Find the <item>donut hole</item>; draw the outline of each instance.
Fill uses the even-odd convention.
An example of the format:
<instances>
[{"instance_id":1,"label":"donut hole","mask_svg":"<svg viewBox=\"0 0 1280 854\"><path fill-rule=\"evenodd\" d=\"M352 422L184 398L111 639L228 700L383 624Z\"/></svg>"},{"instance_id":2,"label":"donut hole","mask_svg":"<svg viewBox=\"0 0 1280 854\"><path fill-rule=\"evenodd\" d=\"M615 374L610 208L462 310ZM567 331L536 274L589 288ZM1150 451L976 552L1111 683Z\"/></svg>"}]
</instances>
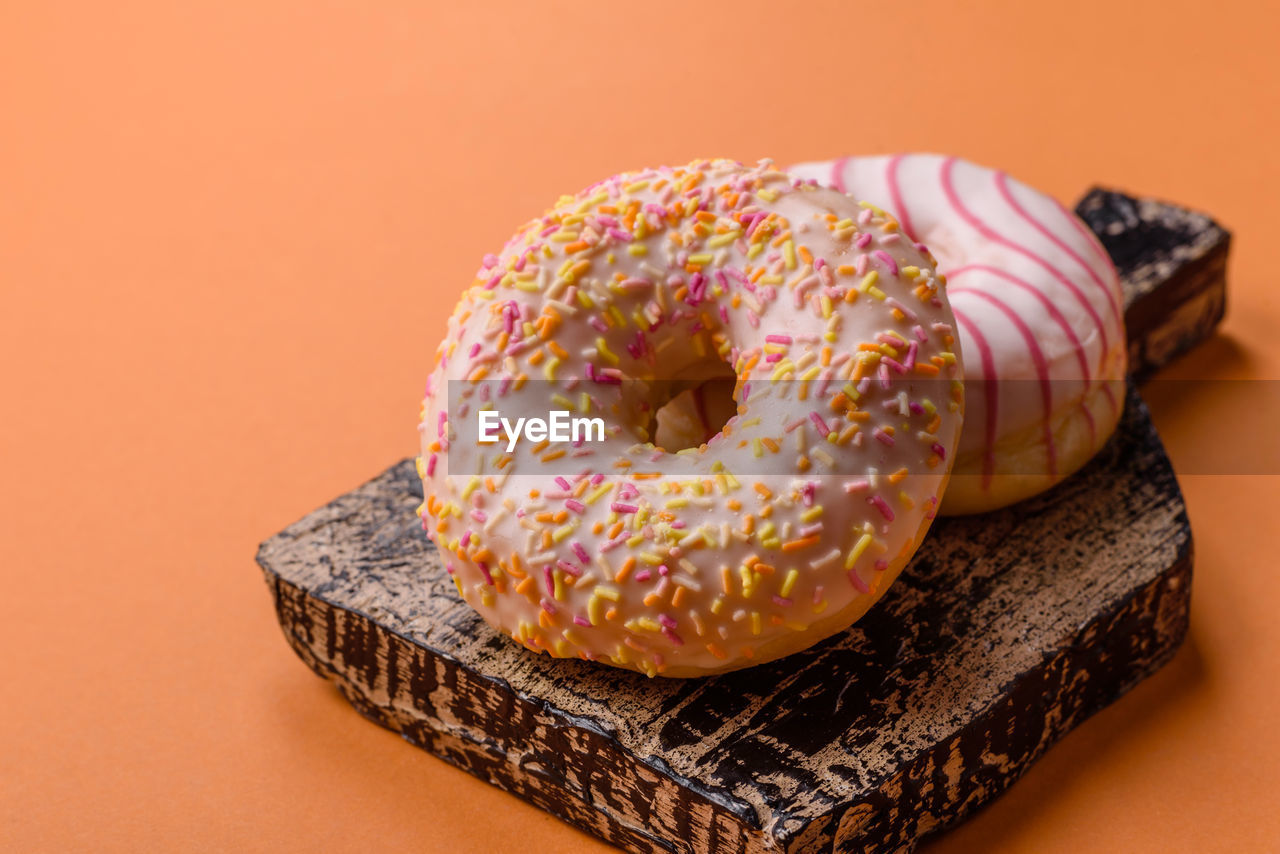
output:
<instances>
[{"instance_id":1,"label":"donut hole","mask_svg":"<svg viewBox=\"0 0 1280 854\"><path fill-rule=\"evenodd\" d=\"M725 362L716 361L700 365L697 375L673 382L668 390L669 398L655 409L649 427L655 446L672 453L705 445L719 434L727 423L737 412L737 402L734 397L737 376Z\"/></svg>"}]
</instances>

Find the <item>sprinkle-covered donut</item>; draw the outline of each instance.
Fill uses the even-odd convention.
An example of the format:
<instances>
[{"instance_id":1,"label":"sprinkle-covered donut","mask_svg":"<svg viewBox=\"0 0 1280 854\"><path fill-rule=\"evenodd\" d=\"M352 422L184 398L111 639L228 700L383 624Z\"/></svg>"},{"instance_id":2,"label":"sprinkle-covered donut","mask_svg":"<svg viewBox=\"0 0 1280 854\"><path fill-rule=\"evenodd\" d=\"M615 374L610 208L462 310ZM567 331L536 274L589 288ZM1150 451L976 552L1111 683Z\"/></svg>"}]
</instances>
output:
<instances>
[{"instance_id":1,"label":"sprinkle-covered donut","mask_svg":"<svg viewBox=\"0 0 1280 854\"><path fill-rule=\"evenodd\" d=\"M853 157L792 167L792 173L878 203L897 216L904 231L924 243L936 255L959 326L968 395L967 422L942 511L947 514L980 512L1004 506L1042 491L1083 466L1110 437L1120 416L1126 368L1126 348L1119 280L1109 257L1087 226L1055 200L1001 173L956 158L929 154L900 154L891 156Z\"/></svg>"},{"instance_id":2,"label":"sprinkle-covered donut","mask_svg":"<svg viewBox=\"0 0 1280 854\"><path fill-rule=\"evenodd\" d=\"M904 238L893 218L834 190L803 184L763 162L755 168L717 159L615 176L568 197L518 231L498 255L489 255L455 310L428 384L421 422L422 519L462 597L496 628L533 650L675 677L725 671L784 656L848 626L883 594L918 546L936 512L958 441L963 409L962 367L955 351L954 319L927 251ZM724 375L732 378L736 412L705 445L665 450L650 441L657 410L669 399ZM547 424L531 431L517 424L555 411L582 422L583 430L555 441Z\"/></svg>"}]
</instances>

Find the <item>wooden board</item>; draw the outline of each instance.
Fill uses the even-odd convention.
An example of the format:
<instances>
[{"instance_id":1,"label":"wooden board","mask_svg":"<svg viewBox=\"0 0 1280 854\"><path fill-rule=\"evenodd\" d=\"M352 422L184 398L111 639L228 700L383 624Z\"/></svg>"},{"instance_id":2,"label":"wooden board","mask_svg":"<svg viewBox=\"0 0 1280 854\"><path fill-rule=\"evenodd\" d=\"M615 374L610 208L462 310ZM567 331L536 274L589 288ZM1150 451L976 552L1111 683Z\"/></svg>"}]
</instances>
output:
<instances>
[{"instance_id":1,"label":"wooden board","mask_svg":"<svg viewBox=\"0 0 1280 854\"><path fill-rule=\"evenodd\" d=\"M313 670L334 683L359 712L416 744L592 833L632 851L842 851L902 849L959 820L1001 792L1058 738L1168 660L1186 632L1191 574L1191 535L1177 482L1140 398L1131 390L1118 434L1087 468L1044 496L982 517L940 520L900 580L877 606L849 631L782 661L714 678L691 680L654 679L585 662L537 657L489 629L457 596L414 513L422 491L408 459L264 542L258 554L287 640ZM1146 290L1147 298L1177 279L1175 275ZM1155 324L1140 334L1173 335Z\"/></svg>"},{"instance_id":2,"label":"wooden board","mask_svg":"<svg viewBox=\"0 0 1280 854\"><path fill-rule=\"evenodd\" d=\"M1077 204L1076 213L1087 222L1111 256L1124 284L1130 373L1140 380L1150 377L1155 371L1211 334L1226 312L1226 269L1231 234L1205 214L1147 198L1138 199L1116 191L1093 187Z\"/></svg>"}]
</instances>

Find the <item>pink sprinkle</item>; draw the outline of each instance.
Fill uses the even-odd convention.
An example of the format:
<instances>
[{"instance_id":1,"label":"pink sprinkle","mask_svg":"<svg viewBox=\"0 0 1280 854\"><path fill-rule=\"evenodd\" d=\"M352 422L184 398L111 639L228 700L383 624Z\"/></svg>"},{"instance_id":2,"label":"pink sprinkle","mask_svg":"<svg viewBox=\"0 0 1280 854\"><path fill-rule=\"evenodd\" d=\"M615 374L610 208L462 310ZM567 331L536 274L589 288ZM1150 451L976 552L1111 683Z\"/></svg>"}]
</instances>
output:
<instances>
[{"instance_id":1,"label":"pink sprinkle","mask_svg":"<svg viewBox=\"0 0 1280 854\"><path fill-rule=\"evenodd\" d=\"M576 577L580 577L582 573L580 569L565 561L557 559L556 566L569 575Z\"/></svg>"},{"instance_id":2,"label":"pink sprinkle","mask_svg":"<svg viewBox=\"0 0 1280 854\"><path fill-rule=\"evenodd\" d=\"M889 447L893 447L895 444L895 439L881 428L878 428L873 432L873 436L879 441Z\"/></svg>"},{"instance_id":3,"label":"pink sprinkle","mask_svg":"<svg viewBox=\"0 0 1280 854\"><path fill-rule=\"evenodd\" d=\"M571 543L571 547L575 555L585 564L590 561L590 557L582 545L576 541Z\"/></svg>"},{"instance_id":4,"label":"pink sprinkle","mask_svg":"<svg viewBox=\"0 0 1280 854\"><path fill-rule=\"evenodd\" d=\"M464 548L468 545L471 538L472 531L466 530L460 541L460 545Z\"/></svg>"},{"instance_id":5,"label":"pink sprinkle","mask_svg":"<svg viewBox=\"0 0 1280 854\"><path fill-rule=\"evenodd\" d=\"M579 501L571 498L564 502L566 507L575 513L579 515L583 514L585 511L585 505Z\"/></svg>"},{"instance_id":6,"label":"pink sprinkle","mask_svg":"<svg viewBox=\"0 0 1280 854\"><path fill-rule=\"evenodd\" d=\"M831 432L829 427L821 417L818 412L812 411L809 416L821 434L825 437Z\"/></svg>"},{"instance_id":7,"label":"pink sprinkle","mask_svg":"<svg viewBox=\"0 0 1280 854\"><path fill-rule=\"evenodd\" d=\"M554 480L557 485L564 491L571 491L571 485L562 476L557 476Z\"/></svg>"},{"instance_id":8,"label":"pink sprinkle","mask_svg":"<svg viewBox=\"0 0 1280 854\"><path fill-rule=\"evenodd\" d=\"M540 604L543 610L552 615L556 613L554 606L548 598L544 598L540 600Z\"/></svg>"},{"instance_id":9,"label":"pink sprinkle","mask_svg":"<svg viewBox=\"0 0 1280 854\"><path fill-rule=\"evenodd\" d=\"M635 580L639 582L644 582L650 580L651 576L651 573L647 568L636 573Z\"/></svg>"},{"instance_id":10,"label":"pink sprinkle","mask_svg":"<svg viewBox=\"0 0 1280 854\"><path fill-rule=\"evenodd\" d=\"M945 460L946 456L946 448L939 443L935 443L931 446L931 450L938 455L941 459Z\"/></svg>"},{"instance_id":11,"label":"pink sprinkle","mask_svg":"<svg viewBox=\"0 0 1280 854\"><path fill-rule=\"evenodd\" d=\"M898 275L898 267L892 256L882 250L877 249L871 253L874 258L882 263L890 272L894 276Z\"/></svg>"},{"instance_id":12,"label":"pink sprinkle","mask_svg":"<svg viewBox=\"0 0 1280 854\"><path fill-rule=\"evenodd\" d=\"M881 356L880 360L882 365L886 365L898 373L903 374L907 372L906 368L903 364L888 356Z\"/></svg>"},{"instance_id":13,"label":"pink sprinkle","mask_svg":"<svg viewBox=\"0 0 1280 854\"><path fill-rule=\"evenodd\" d=\"M484 523L487 519L486 514L482 510L474 509L470 513L471 517L478 523Z\"/></svg>"},{"instance_id":14,"label":"pink sprinkle","mask_svg":"<svg viewBox=\"0 0 1280 854\"><path fill-rule=\"evenodd\" d=\"M771 598L774 604L784 607L789 607L793 604L793 600L781 596L774 593Z\"/></svg>"},{"instance_id":15,"label":"pink sprinkle","mask_svg":"<svg viewBox=\"0 0 1280 854\"><path fill-rule=\"evenodd\" d=\"M597 485L604 480L604 473L597 473L590 478L590 484L593 486Z\"/></svg>"},{"instance_id":16,"label":"pink sprinkle","mask_svg":"<svg viewBox=\"0 0 1280 854\"><path fill-rule=\"evenodd\" d=\"M493 586L494 584L493 580L486 563L484 562L477 562L477 565L485 580L488 585Z\"/></svg>"},{"instance_id":17,"label":"pink sprinkle","mask_svg":"<svg viewBox=\"0 0 1280 854\"><path fill-rule=\"evenodd\" d=\"M790 345L793 343L793 339L790 335L774 334L770 334L766 336L766 342L779 344Z\"/></svg>"},{"instance_id":18,"label":"pink sprinkle","mask_svg":"<svg viewBox=\"0 0 1280 854\"><path fill-rule=\"evenodd\" d=\"M660 613L657 618L659 624L666 628L673 629L677 626L677 621L666 613Z\"/></svg>"},{"instance_id":19,"label":"pink sprinkle","mask_svg":"<svg viewBox=\"0 0 1280 854\"><path fill-rule=\"evenodd\" d=\"M892 297L887 297L885 301L892 307L897 309L910 320L916 320L918 316L914 311L899 301Z\"/></svg>"},{"instance_id":20,"label":"pink sprinkle","mask_svg":"<svg viewBox=\"0 0 1280 854\"><path fill-rule=\"evenodd\" d=\"M892 522L895 517L891 509L881 496L877 495L873 495L866 499L868 503L876 507L881 513L885 517L886 521Z\"/></svg>"},{"instance_id":21,"label":"pink sprinkle","mask_svg":"<svg viewBox=\"0 0 1280 854\"><path fill-rule=\"evenodd\" d=\"M923 342L927 341L927 333L921 325L918 324L913 327L913 332L918 341Z\"/></svg>"},{"instance_id":22,"label":"pink sprinkle","mask_svg":"<svg viewBox=\"0 0 1280 854\"><path fill-rule=\"evenodd\" d=\"M872 235L869 233L864 233L855 239L855 245L857 248L862 249L869 245L872 239Z\"/></svg>"},{"instance_id":23,"label":"pink sprinkle","mask_svg":"<svg viewBox=\"0 0 1280 854\"><path fill-rule=\"evenodd\" d=\"M573 618L573 622L578 625L584 627L590 627L591 625L590 621L584 617L580 615L575 615Z\"/></svg>"},{"instance_id":24,"label":"pink sprinkle","mask_svg":"<svg viewBox=\"0 0 1280 854\"><path fill-rule=\"evenodd\" d=\"M480 352L481 346L479 342L474 343L469 352L469 358L473 358Z\"/></svg>"},{"instance_id":25,"label":"pink sprinkle","mask_svg":"<svg viewBox=\"0 0 1280 854\"><path fill-rule=\"evenodd\" d=\"M428 476L433 476L436 466L438 454L432 453L429 459L426 469Z\"/></svg>"},{"instance_id":26,"label":"pink sprinkle","mask_svg":"<svg viewBox=\"0 0 1280 854\"><path fill-rule=\"evenodd\" d=\"M870 591L869 587L861 578L858 574L856 568L848 571L847 575L852 585L861 593L866 593Z\"/></svg>"}]
</instances>

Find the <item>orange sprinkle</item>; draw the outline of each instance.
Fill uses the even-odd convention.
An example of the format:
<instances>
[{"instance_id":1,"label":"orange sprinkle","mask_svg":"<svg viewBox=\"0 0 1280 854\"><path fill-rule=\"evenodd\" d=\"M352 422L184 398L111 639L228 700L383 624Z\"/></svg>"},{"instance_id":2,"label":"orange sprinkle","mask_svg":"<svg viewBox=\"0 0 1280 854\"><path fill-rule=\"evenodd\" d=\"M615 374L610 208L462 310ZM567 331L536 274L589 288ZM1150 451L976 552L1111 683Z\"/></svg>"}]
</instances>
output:
<instances>
[{"instance_id":1,"label":"orange sprinkle","mask_svg":"<svg viewBox=\"0 0 1280 854\"><path fill-rule=\"evenodd\" d=\"M811 536L799 539L791 540L782 544L782 550L785 552L795 552L809 547L818 543L820 538L816 535Z\"/></svg>"}]
</instances>

